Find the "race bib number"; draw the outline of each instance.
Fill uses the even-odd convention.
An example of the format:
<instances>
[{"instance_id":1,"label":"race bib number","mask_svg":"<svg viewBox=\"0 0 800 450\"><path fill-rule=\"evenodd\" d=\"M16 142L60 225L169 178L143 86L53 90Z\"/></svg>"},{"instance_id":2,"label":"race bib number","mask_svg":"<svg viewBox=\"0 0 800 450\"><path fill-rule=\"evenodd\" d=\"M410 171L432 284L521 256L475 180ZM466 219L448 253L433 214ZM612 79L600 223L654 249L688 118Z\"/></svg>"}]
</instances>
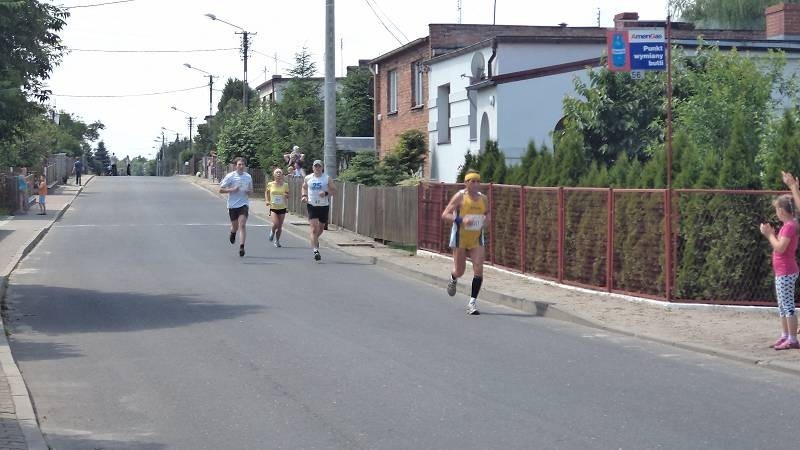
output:
<instances>
[{"instance_id":1,"label":"race bib number","mask_svg":"<svg viewBox=\"0 0 800 450\"><path fill-rule=\"evenodd\" d=\"M464 216L465 222L465 229L469 231L480 231L483 227L484 223L484 219L485 219L483 215L470 214Z\"/></svg>"},{"instance_id":2,"label":"race bib number","mask_svg":"<svg viewBox=\"0 0 800 450\"><path fill-rule=\"evenodd\" d=\"M284 199L283 195L278 194L274 194L273 196L272 194L272 203L275 204L283 204L284 200Z\"/></svg>"}]
</instances>

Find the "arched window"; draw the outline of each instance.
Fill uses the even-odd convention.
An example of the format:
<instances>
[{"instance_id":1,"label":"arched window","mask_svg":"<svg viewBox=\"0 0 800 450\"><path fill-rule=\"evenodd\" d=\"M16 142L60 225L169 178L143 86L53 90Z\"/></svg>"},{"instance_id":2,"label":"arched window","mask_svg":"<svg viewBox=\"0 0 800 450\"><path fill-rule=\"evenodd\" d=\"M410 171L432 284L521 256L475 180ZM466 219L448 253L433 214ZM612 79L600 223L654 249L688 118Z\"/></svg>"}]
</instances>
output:
<instances>
[{"instance_id":1,"label":"arched window","mask_svg":"<svg viewBox=\"0 0 800 450\"><path fill-rule=\"evenodd\" d=\"M490 132L490 128L488 115L485 111L482 116L480 128L480 137L479 135L480 143L480 148L481 154L485 149L486 143L491 137Z\"/></svg>"}]
</instances>

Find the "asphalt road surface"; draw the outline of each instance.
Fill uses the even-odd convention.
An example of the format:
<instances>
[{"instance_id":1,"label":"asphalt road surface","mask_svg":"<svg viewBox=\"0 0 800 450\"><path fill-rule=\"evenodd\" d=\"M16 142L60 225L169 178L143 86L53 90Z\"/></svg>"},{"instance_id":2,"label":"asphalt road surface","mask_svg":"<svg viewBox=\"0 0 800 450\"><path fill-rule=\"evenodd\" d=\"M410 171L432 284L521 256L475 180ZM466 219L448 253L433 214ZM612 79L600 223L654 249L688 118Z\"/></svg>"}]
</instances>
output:
<instances>
[{"instance_id":1,"label":"asphalt road surface","mask_svg":"<svg viewBox=\"0 0 800 450\"><path fill-rule=\"evenodd\" d=\"M796 445L800 386L795 377L484 304L482 316L465 316L466 297L447 297L444 284L435 288L400 276L333 249L322 248L323 261L315 263L304 236L285 235L281 250L268 245L266 222L251 216L246 257L242 258L228 241L228 221L224 201L178 178L96 177L12 276L8 296L12 350L31 393L46 438L54 449L595 449L725 449L788 448Z\"/></svg>"}]
</instances>

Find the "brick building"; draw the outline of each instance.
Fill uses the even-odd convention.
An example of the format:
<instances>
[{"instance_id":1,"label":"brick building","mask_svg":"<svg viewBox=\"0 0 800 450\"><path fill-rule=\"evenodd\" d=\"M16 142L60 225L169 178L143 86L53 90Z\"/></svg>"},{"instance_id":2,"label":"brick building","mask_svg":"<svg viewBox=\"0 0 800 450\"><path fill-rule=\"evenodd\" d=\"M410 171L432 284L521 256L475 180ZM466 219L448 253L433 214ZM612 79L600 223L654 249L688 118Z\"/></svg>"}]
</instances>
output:
<instances>
[{"instance_id":1,"label":"brick building","mask_svg":"<svg viewBox=\"0 0 800 450\"><path fill-rule=\"evenodd\" d=\"M369 66L374 76L375 122L375 146L381 157L394 148L400 134L407 130L418 129L424 133L428 132L428 112L427 103L428 93L427 69L424 63L431 58L449 53L501 34L505 36L527 36L540 27L531 26L484 25L478 24L429 24L429 36L418 39L369 61ZM424 176L430 176L430 161L426 161Z\"/></svg>"}]
</instances>

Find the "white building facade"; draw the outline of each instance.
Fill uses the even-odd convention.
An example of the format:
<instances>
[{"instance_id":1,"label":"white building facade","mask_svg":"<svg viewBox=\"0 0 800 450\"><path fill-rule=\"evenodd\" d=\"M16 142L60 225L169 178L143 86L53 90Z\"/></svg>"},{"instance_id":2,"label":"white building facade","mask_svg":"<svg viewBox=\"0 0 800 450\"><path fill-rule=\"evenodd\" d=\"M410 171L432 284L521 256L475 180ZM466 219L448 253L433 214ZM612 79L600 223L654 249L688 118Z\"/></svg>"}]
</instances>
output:
<instances>
[{"instance_id":1,"label":"white building facade","mask_svg":"<svg viewBox=\"0 0 800 450\"><path fill-rule=\"evenodd\" d=\"M552 134L562 122L564 97L574 95L575 78L587 83L589 70L599 66L606 51L605 29L542 27L542 32L534 36L498 36L425 61L428 72L428 110L429 157L432 179L445 182L454 182L467 152L478 155L488 140L496 141L510 165L518 164L530 143L552 149ZM704 45L715 45L724 50L736 49L755 58L765 58L771 49L782 51L786 58L785 76L789 77L797 73L800 63L800 29L794 34L778 33L782 28L768 22L766 31L740 31L696 30L692 27L676 27L673 31L673 45L681 46L691 56L702 36ZM640 22L634 12L617 15L618 27L643 28L664 27L664 22ZM790 9L788 4L778 23L797 23L800 28L800 5ZM776 99L786 107L788 100L776 92Z\"/></svg>"}]
</instances>

